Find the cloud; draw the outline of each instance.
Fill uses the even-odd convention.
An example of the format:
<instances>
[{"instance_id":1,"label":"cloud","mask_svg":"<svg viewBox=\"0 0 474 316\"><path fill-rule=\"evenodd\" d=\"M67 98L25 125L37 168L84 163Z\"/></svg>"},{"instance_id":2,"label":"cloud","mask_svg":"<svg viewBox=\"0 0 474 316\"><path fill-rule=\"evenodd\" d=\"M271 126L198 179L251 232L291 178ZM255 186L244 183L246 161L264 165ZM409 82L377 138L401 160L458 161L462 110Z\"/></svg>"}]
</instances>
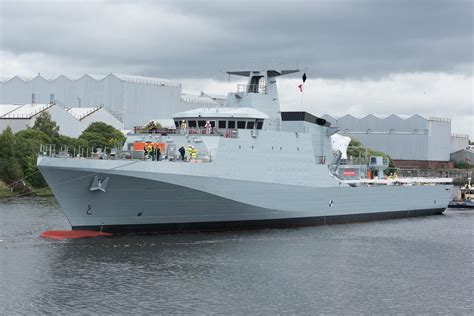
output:
<instances>
[{"instance_id":1,"label":"cloud","mask_svg":"<svg viewBox=\"0 0 474 316\"><path fill-rule=\"evenodd\" d=\"M39 72L48 78L60 75L79 76L85 73L106 74L112 72L153 76L181 81L186 90L225 93L233 88L223 71L262 68L301 68L309 74L303 105L316 114L329 113L339 115L350 113L356 115L397 113L410 115L415 113L453 118L453 131L473 134L473 59L474 41L473 20L474 2L470 0L448 0L414 1L409 0L267 1L244 0L234 1L145 1L0 1L0 76L35 75ZM295 88L300 74L280 80L281 102L284 107L299 107L300 100Z\"/></svg>"},{"instance_id":2,"label":"cloud","mask_svg":"<svg viewBox=\"0 0 474 316\"><path fill-rule=\"evenodd\" d=\"M329 79L313 78L310 72L304 87L304 95L300 93L297 86L301 83L301 79L279 78L278 86L280 98L280 105L283 110L298 110L303 109L316 115L329 114L338 117L348 114L358 117L363 117L372 114L384 117L393 114L405 115L409 116L419 114L428 117L432 116L452 119L452 133L469 134L474 140L474 92L473 87L474 77L471 75L425 72L423 73L398 73L375 79ZM209 79L189 79L183 81L183 89L196 94L203 90L208 93L225 94L229 91L234 91L238 83L246 83L242 80L229 82Z\"/></svg>"},{"instance_id":3,"label":"cloud","mask_svg":"<svg viewBox=\"0 0 474 316\"><path fill-rule=\"evenodd\" d=\"M199 78L216 77L217 70L281 63L295 67L296 62L326 78L352 78L384 76L388 73L438 71L471 73L473 39L472 20L474 3L470 1L363 1L220 1L66 1L62 2L24 1L1 1L1 29L0 48L16 56L35 53L69 62L108 68L112 71L123 72L122 68L133 68L135 73L172 78L193 77Z\"/></svg>"},{"instance_id":4,"label":"cloud","mask_svg":"<svg viewBox=\"0 0 474 316\"><path fill-rule=\"evenodd\" d=\"M324 79L308 80L305 85L304 100L304 107L309 111L319 115L327 113L336 116L342 116L349 113L357 117L363 117L369 114L387 116L391 114L408 115L418 114L428 117L432 116L452 119L452 133L468 134L474 140L474 100L473 89L474 77L470 75L425 72L423 73L403 73L391 74L376 80L356 80ZM290 90L296 91L297 80L286 80L280 85L282 107L297 108L299 101Z\"/></svg>"}]
</instances>

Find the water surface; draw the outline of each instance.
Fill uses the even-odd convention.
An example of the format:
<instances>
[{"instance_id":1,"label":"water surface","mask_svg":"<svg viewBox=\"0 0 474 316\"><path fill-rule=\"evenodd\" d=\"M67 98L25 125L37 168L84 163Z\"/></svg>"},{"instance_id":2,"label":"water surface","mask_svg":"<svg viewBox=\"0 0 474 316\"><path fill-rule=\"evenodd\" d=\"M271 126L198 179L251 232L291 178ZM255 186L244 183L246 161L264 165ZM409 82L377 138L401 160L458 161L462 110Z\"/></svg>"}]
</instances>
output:
<instances>
[{"instance_id":1,"label":"water surface","mask_svg":"<svg viewBox=\"0 0 474 316\"><path fill-rule=\"evenodd\" d=\"M99 314L165 314L174 313L197 314L250 314L381 313L418 313L469 314L473 312L474 211L446 211L445 215L357 224L291 229L275 229L237 232L135 236L58 241L42 239L37 236L43 231L53 229L70 229L69 223L53 198L26 198L0 201L0 314L76 313Z\"/></svg>"}]
</instances>

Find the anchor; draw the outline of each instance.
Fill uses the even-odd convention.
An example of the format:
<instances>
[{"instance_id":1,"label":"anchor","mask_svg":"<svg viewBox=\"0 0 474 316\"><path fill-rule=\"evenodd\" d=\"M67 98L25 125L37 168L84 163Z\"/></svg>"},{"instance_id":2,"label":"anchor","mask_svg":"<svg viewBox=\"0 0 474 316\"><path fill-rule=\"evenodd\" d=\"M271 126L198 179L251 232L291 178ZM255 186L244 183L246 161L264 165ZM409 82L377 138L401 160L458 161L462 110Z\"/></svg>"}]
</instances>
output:
<instances>
[{"instance_id":1,"label":"anchor","mask_svg":"<svg viewBox=\"0 0 474 316\"><path fill-rule=\"evenodd\" d=\"M90 191L95 191L99 190L103 192L105 192L109 181L109 177L104 178L106 179L100 180L98 179L100 178L96 175L94 178L90 187Z\"/></svg>"}]
</instances>

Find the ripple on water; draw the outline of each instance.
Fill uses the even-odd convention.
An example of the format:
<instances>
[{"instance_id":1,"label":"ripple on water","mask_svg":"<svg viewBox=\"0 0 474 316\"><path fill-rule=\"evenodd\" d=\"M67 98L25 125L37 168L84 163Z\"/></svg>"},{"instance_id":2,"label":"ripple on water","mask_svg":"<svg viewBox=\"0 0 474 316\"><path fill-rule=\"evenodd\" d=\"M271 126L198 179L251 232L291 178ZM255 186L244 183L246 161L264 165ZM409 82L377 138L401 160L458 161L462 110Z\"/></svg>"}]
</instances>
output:
<instances>
[{"instance_id":1,"label":"ripple on water","mask_svg":"<svg viewBox=\"0 0 474 316\"><path fill-rule=\"evenodd\" d=\"M58 241L37 238L42 231L50 229L69 229L68 223L53 198L28 198L11 201L0 201L1 223L0 240L1 268L0 314L9 314L14 312L28 314L57 313L104 313L108 314L141 313L184 313L279 314L346 313L470 313L473 308L471 295L474 289L472 274L474 212L448 212L443 216L438 216L358 224L308 228L215 233L117 237Z\"/></svg>"}]
</instances>

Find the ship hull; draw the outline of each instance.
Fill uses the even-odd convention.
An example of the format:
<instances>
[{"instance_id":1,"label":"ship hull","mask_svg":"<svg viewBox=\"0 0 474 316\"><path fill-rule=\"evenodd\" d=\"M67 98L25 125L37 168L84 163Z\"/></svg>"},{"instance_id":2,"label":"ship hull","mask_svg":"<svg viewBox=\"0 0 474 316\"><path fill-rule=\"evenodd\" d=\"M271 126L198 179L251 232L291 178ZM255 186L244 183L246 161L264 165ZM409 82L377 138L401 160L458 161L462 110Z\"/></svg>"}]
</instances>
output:
<instances>
[{"instance_id":1,"label":"ship hull","mask_svg":"<svg viewBox=\"0 0 474 316\"><path fill-rule=\"evenodd\" d=\"M446 208L434 208L432 209L425 209L372 213L364 213L310 217L281 219L263 220L227 221L204 222L188 223L190 222L176 223L134 224L120 225L71 226L73 230L90 230L121 234L134 233L171 233L194 232L210 232L240 230L266 229L269 228L291 228L330 225L356 223L423 216L442 215Z\"/></svg>"},{"instance_id":2,"label":"ship hull","mask_svg":"<svg viewBox=\"0 0 474 316\"><path fill-rule=\"evenodd\" d=\"M147 169L154 168L153 172L137 172L141 167L134 170L126 167L99 168L58 164L58 158L47 158L38 165L64 211L73 229L88 229L114 233L208 231L336 224L439 214L443 212L451 197L451 185L423 186L396 186L358 187L340 186L318 187L211 177L187 174L179 174L178 169L171 170L176 164L149 164ZM108 184L100 190L94 184L97 179ZM90 164L104 165L103 161L89 162ZM71 159L63 161L70 163Z\"/></svg>"}]
</instances>

